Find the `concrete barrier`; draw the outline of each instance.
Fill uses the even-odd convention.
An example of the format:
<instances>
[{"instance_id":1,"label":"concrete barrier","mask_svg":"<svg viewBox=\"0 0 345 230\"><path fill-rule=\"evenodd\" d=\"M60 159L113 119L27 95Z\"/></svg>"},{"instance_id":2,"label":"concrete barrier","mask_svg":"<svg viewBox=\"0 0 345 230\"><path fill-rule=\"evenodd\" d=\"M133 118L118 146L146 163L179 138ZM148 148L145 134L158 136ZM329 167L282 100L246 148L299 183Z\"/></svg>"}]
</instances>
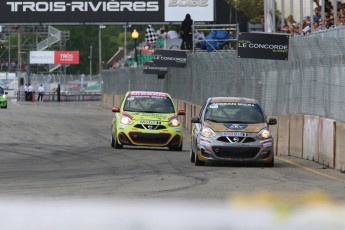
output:
<instances>
[{"instance_id":1,"label":"concrete barrier","mask_svg":"<svg viewBox=\"0 0 345 230\"><path fill-rule=\"evenodd\" d=\"M124 95L115 95L114 98L114 106L119 106L120 108Z\"/></svg>"},{"instance_id":2,"label":"concrete barrier","mask_svg":"<svg viewBox=\"0 0 345 230\"><path fill-rule=\"evenodd\" d=\"M278 125L273 125L269 126L269 129L272 135L274 143L273 146L273 150L276 156L277 154L277 149L278 135L278 131L279 123L276 124ZM268 116L268 117L267 121L268 120L271 118L273 118L277 119L278 122L279 118L278 116Z\"/></svg>"},{"instance_id":3,"label":"concrete barrier","mask_svg":"<svg viewBox=\"0 0 345 230\"><path fill-rule=\"evenodd\" d=\"M186 103L186 112L185 127L190 133L192 129L191 119L193 112L193 107L191 103L187 102Z\"/></svg>"},{"instance_id":4,"label":"concrete barrier","mask_svg":"<svg viewBox=\"0 0 345 230\"><path fill-rule=\"evenodd\" d=\"M335 134L334 136L335 130L335 121L331 119L323 118L322 116L319 121L319 141L318 139L319 147L319 163L334 169L334 148L335 138L334 140Z\"/></svg>"},{"instance_id":5,"label":"concrete barrier","mask_svg":"<svg viewBox=\"0 0 345 230\"><path fill-rule=\"evenodd\" d=\"M289 140L290 124L289 126L290 120L290 116L288 115L283 115L285 116L280 116L278 120L279 127L278 128L277 148L277 155L285 155L285 156L289 155Z\"/></svg>"},{"instance_id":6,"label":"concrete barrier","mask_svg":"<svg viewBox=\"0 0 345 230\"><path fill-rule=\"evenodd\" d=\"M319 155L318 157L319 149L318 141L319 135L319 117L317 116L306 115L304 116L303 135L303 158L309 160L315 161L318 162L319 160Z\"/></svg>"},{"instance_id":7,"label":"concrete barrier","mask_svg":"<svg viewBox=\"0 0 345 230\"><path fill-rule=\"evenodd\" d=\"M335 145L335 169L342 171L342 172L345 171L345 127L345 122L336 122L335 125L336 132L335 133L335 140L336 138Z\"/></svg>"},{"instance_id":8,"label":"concrete barrier","mask_svg":"<svg viewBox=\"0 0 345 230\"><path fill-rule=\"evenodd\" d=\"M290 129L289 136L289 155L301 158L303 157L303 128L304 116L299 114L290 114L290 119L289 126L290 124L289 131Z\"/></svg>"}]
</instances>

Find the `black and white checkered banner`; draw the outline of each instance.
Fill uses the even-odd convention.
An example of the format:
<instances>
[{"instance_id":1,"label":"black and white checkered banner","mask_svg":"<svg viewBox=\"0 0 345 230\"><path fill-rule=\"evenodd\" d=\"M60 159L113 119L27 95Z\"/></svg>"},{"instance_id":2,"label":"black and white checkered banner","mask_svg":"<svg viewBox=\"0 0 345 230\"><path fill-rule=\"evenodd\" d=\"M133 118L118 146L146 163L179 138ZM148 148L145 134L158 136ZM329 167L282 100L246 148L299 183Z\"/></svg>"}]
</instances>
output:
<instances>
[{"instance_id":1,"label":"black and white checkered banner","mask_svg":"<svg viewBox=\"0 0 345 230\"><path fill-rule=\"evenodd\" d=\"M150 25L149 25L146 30L145 39L145 41L151 44L155 44L158 38L158 36L156 32L152 26Z\"/></svg>"}]
</instances>

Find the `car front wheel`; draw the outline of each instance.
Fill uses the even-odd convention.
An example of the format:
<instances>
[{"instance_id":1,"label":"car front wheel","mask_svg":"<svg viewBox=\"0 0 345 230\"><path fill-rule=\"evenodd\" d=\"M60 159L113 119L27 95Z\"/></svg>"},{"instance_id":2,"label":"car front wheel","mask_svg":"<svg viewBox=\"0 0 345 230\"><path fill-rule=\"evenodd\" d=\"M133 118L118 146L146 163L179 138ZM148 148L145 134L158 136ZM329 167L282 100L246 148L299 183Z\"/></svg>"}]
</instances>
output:
<instances>
[{"instance_id":1,"label":"car front wheel","mask_svg":"<svg viewBox=\"0 0 345 230\"><path fill-rule=\"evenodd\" d=\"M114 141L115 139L115 144L114 145L115 149L122 149L123 147L123 145L118 142L117 135L115 135Z\"/></svg>"},{"instance_id":2,"label":"car front wheel","mask_svg":"<svg viewBox=\"0 0 345 230\"><path fill-rule=\"evenodd\" d=\"M111 135L111 147L113 147L114 149L115 145L115 140L112 134Z\"/></svg>"},{"instance_id":3,"label":"car front wheel","mask_svg":"<svg viewBox=\"0 0 345 230\"><path fill-rule=\"evenodd\" d=\"M195 155L195 163L194 161L195 165L196 166L204 166L205 164L205 162L200 160L198 156L198 153L193 154Z\"/></svg>"}]
</instances>

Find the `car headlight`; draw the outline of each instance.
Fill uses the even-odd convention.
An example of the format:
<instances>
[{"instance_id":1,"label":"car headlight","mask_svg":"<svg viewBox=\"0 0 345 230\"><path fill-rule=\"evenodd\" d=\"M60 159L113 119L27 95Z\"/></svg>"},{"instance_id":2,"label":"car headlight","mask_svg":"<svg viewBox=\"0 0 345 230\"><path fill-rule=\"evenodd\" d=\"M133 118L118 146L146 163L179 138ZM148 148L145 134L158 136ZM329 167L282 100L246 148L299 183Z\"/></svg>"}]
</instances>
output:
<instances>
[{"instance_id":1,"label":"car headlight","mask_svg":"<svg viewBox=\"0 0 345 230\"><path fill-rule=\"evenodd\" d=\"M121 123L127 125L132 124L132 119L127 116L123 115L121 118Z\"/></svg>"},{"instance_id":2,"label":"car headlight","mask_svg":"<svg viewBox=\"0 0 345 230\"><path fill-rule=\"evenodd\" d=\"M212 137L216 136L215 132L210 128L206 127L204 127L201 131L202 136L207 137Z\"/></svg>"},{"instance_id":3,"label":"car headlight","mask_svg":"<svg viewBox=\"0 0 345 230\"><path fill-rule=\"evenodd\" d=\"M2 96L5 100L6 96L4 93Z\"/></svg>"},{"instance_id":4,"label":"car headlight","mask_svg":"<svg viewBox=\"0 0 345 230\"><path fill-rule=\"evenodd\" d=\"M258 134L258 137L264 139L266 139L270 137L270 131L266 129L262 129Z\"/></svg>"},{"instance_id":5,"label":"car headlight","mask_svg":"<svg viewBox=\"0 0 345 230\"><path fill-rule=\"evenodd\" d=\"M171 126L176 127L179 125L179 121L175 118L173 119L169 122L170 127Z\"/></svg>"}]
</instances>

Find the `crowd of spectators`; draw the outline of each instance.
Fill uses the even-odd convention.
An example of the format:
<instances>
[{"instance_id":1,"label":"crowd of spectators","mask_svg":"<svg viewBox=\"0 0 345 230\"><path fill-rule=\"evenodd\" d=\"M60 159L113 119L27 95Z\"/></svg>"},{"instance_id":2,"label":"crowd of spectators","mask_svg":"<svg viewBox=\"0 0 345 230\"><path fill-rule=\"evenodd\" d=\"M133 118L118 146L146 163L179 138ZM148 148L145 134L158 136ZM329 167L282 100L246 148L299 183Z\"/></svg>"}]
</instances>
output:
<instances>
[{"instance_id":1,"label":"crowd of spectators","mask_svg":"<svg viewBox=\"0 0 345 230\"><path fill-rule=\"evenodd\" d=\"M7 72L7 71L11 72L20 70L21 69L23 71L27 71L27 66L26 62L22 62L21 68L18 67L20 67L17 60L13 60L9 62L9 60L0 60L0 71ZM47 72L48 65L36 64L31 64L30 67L30 73L34 73Z\"/></svg>"},{"instance_id":2,"label":"crowd of spectators","mask_svg":"<svg viewBox=\"0 0 345 230\"><path fill-rule=\"evenodd\" d=\"M0 60L0 70L3 71L17 70L18 64L16 60L12 60L10 63L9 60Z\"/></svg>"},{"instance_id":3,"label":"crowd of spectators","mask_svg":"<svg viewBox=\"0 0 345 230\"><path fill-rule=\"evenodd\" d=\"M302 22L297 22L291 14L286 19L283 26L277 26L279 32L288 33L292 36L299 35L305 35L311 32L316 32L339 26L345 26L345 3L342 3L342 1L337 1L336 13L337 17L334 21L334 13L335 8L333 5L333 1L329 0L325 0L325 9L324 20L322 20L322 11L321 0L313 0L316 6L314 9L314 13L312 17L306 16L300 21ZM276 25L281 24L279 21Z\"/></svg>"}]
</instances>

